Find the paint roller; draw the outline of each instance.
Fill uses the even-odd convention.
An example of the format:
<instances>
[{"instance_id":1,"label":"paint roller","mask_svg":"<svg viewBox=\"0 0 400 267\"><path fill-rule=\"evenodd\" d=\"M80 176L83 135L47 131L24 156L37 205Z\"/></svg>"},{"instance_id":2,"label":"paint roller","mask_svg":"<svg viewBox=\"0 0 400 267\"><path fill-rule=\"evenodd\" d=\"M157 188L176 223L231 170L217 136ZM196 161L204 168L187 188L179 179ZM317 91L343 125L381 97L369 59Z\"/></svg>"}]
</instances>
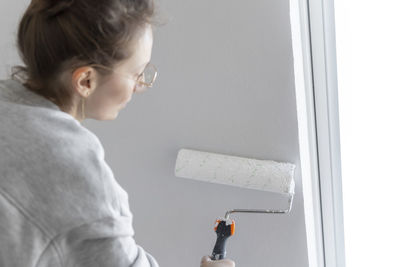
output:
<instances>
[{"instance_id":1,"label":"paint roller","mask_svg":"<svg viewBox=\"0 0 400 267\"><path fill-rule=\"evenodd\" d=\"M175 176L183 178L193 179L201 181L221 184L257 190L267 191L282 194L288 198L288 207L282 210L258 209L235 209L226 211L224 218L218 218L215 223L214 230L218 236L211 257L212 260L217 260L224 259L226 255L226 240L235 233L235 221L229 218L230 214L235 213L254 213L285 214L290 212L292 205L294 193L294 173L295 165L290 163L278 162L270 160L263 160L220 154L188 149L180 149L178 153L175 168Z\"/></svg>"}]
</instances>

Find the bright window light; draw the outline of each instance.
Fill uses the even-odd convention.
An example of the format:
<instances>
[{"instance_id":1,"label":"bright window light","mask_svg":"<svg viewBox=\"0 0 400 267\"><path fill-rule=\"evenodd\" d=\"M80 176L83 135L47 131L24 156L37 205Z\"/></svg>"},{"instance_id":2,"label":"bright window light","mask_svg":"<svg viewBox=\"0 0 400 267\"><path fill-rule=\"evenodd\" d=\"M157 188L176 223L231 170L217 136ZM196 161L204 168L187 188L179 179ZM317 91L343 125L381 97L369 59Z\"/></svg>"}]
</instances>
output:
<instances>
[{"instance_id":1,"label":"bright window light","mask_svg":"<svg viewBox=\"0 0 400 267\"><path fill-rule=\"evenodd\" d=\"M400 2L389 0L375 1L347 0L336 0L335 7L339 100L343 194L346 257L346 267L367 266L400 266L399 244L400 236L400 173L398 169L400 165Z\"/></svg>"}]
</instances>

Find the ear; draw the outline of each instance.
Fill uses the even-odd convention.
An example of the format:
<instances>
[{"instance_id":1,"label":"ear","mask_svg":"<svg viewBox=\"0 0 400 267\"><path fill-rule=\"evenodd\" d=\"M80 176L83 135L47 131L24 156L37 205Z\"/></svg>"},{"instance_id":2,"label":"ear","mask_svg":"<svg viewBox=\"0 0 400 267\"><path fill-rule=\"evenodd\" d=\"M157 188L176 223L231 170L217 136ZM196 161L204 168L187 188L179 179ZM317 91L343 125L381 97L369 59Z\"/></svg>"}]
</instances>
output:
<instances>
[{"instance_id":1,"label":"ear","mask_svg":"<svg viewBox=\"0 0 400 267\"><path fill-rule=\"evenodd\" d=\"M89 95L92 94L96 87L98 82L98 77L97 73L94 68L86 66L77 69L73 72L72 77L72 83L73 87L81 96L85 97L89 94Z\"/></svg>"}]
</instances>

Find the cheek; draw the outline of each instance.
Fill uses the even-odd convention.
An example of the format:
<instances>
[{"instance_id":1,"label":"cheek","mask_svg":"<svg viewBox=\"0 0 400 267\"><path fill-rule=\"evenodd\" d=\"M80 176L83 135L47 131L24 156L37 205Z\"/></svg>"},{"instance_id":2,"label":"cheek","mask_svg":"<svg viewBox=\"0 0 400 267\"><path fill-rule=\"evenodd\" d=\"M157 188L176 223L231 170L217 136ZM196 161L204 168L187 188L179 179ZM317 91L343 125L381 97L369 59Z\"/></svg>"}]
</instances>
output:
<instances>
[{"instance_id":1,"label":"cheek","mask_svg":"<svg viewBox=\"0 0 400 267\"><path fill-rule=\"evenodd\" d=\"M116 103L114 104L118 104L122 102L126 102L131 96L133 92L134 84L134 82L128 79L116 79L118 78L111 80L106 84L104 84L105 89L106 87L107 93L107 97L110 101Z\"/></svg>"},{"instance_id":2,"label":"cheek","mask_svg":"<svg viewBox=\"0 0 400 267\"><path fill-rule=\"evenodd\" d=\"M135 82L130 80L129 79L116 79L110 80L106 82L99 86L96 90L97 91L93 97L93 104L104 112L112 110L123 105L128 102L132 95L134 87Z\"/></svg>"}]
</instances>

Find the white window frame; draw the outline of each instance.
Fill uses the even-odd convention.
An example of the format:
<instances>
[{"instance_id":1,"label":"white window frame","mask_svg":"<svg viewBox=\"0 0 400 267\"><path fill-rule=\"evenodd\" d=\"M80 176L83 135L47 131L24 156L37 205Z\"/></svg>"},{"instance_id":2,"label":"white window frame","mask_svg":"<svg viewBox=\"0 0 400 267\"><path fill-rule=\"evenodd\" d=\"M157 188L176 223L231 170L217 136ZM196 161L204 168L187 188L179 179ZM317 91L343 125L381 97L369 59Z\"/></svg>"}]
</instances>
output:
<instances>
[{"instance_id":1,"label":"white window frame","mask_svg":"<svg viewBox=\"0 0 400 267\"><path fill-rule=\"evenodd\" d=\"M309 266L314 267L345 267L345 262L341 171L339 125L337 82L336 47L335 42L334 7L333 0L290 0L290 11L292 34L298 125L300 155L302 174L302 180Z\"/></svg>"}]
</instances>

